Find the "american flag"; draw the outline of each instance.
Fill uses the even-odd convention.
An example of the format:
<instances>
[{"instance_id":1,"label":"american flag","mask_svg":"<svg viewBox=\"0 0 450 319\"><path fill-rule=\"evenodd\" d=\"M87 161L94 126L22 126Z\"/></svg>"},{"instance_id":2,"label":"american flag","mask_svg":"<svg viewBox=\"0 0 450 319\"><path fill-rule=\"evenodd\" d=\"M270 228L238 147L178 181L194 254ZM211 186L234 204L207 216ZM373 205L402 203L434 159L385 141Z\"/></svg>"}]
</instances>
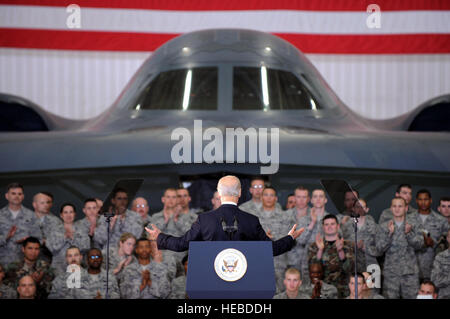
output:
<instances>
[{"instance_id":1,"label":"american flag","mask_svg":"<svg viewBox=\"0 0 450 319\"><path fill-rule=\"evenodd\" d=\"M289 41L305 53L338 54L403 54L450 53L450 1L446 0L289 0L200 0L194 1L172 0L159 1L153 0L118 0L114 1L100 0L0 0L0 47L71 50L114 51L153 51L163 43L182 33L211 28L239 28L259 30L275 34ZM77 5L80 10L76 13L67 7L72 4ZM76 26L71 25L71 19L78 22Z\"/></svg>"}]
</instances>

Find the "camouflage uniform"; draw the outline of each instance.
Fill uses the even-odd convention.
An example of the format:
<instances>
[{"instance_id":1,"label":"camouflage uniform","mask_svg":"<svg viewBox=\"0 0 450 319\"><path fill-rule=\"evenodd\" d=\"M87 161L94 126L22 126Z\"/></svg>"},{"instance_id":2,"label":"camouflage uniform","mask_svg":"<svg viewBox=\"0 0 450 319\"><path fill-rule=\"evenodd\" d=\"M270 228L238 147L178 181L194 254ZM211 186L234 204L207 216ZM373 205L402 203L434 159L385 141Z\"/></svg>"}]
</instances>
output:
<instances>
[{"instance_id":1,"label":"camouflage uniform","mask_svg":"<svg viewBox=\"0 0 450 319\"><path fill-rule=\"evenodd\" d=\"M59 274L53 281L51 290L48 299L82 299L86 293L86 284L88 280L88 274L86 270L80 266L80 276L81 284L79 288L73 287L74 288L69 288L67 281L69 277L72 273L66 272Z\"/></svg>"},{"instance_id":2,"label":"camouflage uniform","mask_svg":"<svg viewBox=\"0 0 450 319\"><path fill-rule=\"evenodd\" d=\"M310 299L310 298L307 294L303 292L299 289L297 296L294 298L291 299ZM290 299L287 294L285 290L284 292L277 294L272 298L274 299Z\"/></svg>"},{"instance_id":3,"label":"camouflage uniform","mask_svg":"<svg viewBox=\"0 0 450 319\"><path fill-rule=\"evenodd\" d=\"M337 299L338 297L338 291L336 287L323 281L322 280L322 285L321 290L320 299ZM311 299L314 287L314 284L310 284L306 285L302 283L300 287L300 291L307 296L307 299Z\"/></svg>"},{"instance_id":4,"label":"camouflage uniform","mask_svg":"<svg viewBox=\"0 0 450 319\"><path fill-rule=\"evenodd\" d=\"M50 212L47 214L40 217L36 215L41 233L42 242L43 244L40 251L39 258L43 259L51 263L53 255L51 251L48 249L47 242L47 238L49 238L50 232L55 229L62 227L63 223L62 220Z\"/></svg>"},{"instance_id":5,"label":"camouflage uniform","mask_svg":"<svg viewBox=\"0 0 450 319\"><path fill-rule=\"evenodd\" d=\"M411 231L405 235L405 221L399 227L394 221L394 233L390 236L388 228L388 222L381 225L378 230L376 238L376 244L377 250L381 253L385 252L385 258L383 272L384 277L383 284L383 294L386 298L393 299L399 298L401 294L402 298L412 299L416 298L417 292L419 288L419 267L415 251L421 249L424 245L424 239L413 219L408 215L405 220L412 226Z\"/></svg>"},{"instance_id":6,"label":"camouflage uniform","mask_svg":"<svg viewBox=\"0 0 450 319\"><path fill-rule=\"evenodd\" d=\"M322 221L324 217L331 214L325 211L322 217L318 217L316 222L312 230L309 230L308 227L311 222L311 218L310 213L307 215L300 218L297 225L297 229L304 228L304 232L296 239L296 246L300 245L299 250L303 250L303 255L299 256L302 258L300 264L301 270L301 275L303 284L310 284L309 272L308 249L310 245L314 243L317 233L323 234Z\"/></svg>"},{"instance_id":7,"label":"camouflage uniform","mask_svg":"<svg viewBox=\"0 0 450 319\"><path fill-rule=\"evenodd\" d=\"M85 282L82 293L79 298L86 299L94 299L99 291L102 299L106 299L106 271L102 269L99 274L88 274L88 278ZM120 292L117 279L110 270L108 277L108 289L109 299L120 299Z\"/></svg>"},{"instance_id":8,"label":"camouflage uniform","mask_svg":"<svg viewBox=\"0 0 450 319\"><path fill-rule=\"evenodd\" d=\"M175 221L171 217L166 224L164 217L164 212L163 210L157 213L156 213L151 216L151 223L153 224L164 233L173 236L178 237L182 236L190 229L192 225L192 221L193 217L187 214L180 214L177 221ZM177 267L177 276L184 273L184 269L180 261L187 255L187 252L176 252L168 250L160 250L163 252L174 257L176 261Z\"/></svg>"},{"instance_id":9,"label":"camouflage uniform","mask_svg":"<svg viewBox=\"0 0 450 319\"><path fill-rule=\"evenodd\" d=\"M322 258L318 261L317 256L318 248L315 242L309 246L308 255L309 264L317 262L322 263L324 272L324 282L335 286L338 291L338 298L341 299L348 295L349 295L348 282L348 277L354 266L353 244L351 242L344 240L343 249L345 256L345 260L340 260L335 242L331 242L324 240L324 248Z\"/></svg>"},{"instance_id":10,"label":"camouflage uniform","mask_svg":"<svg viewBox=\"0 0 450 319\"><path fill-rule=\"evenodd\" d=\"M259 203L254 202L251 198L249 201L242 203L239 207L239 209L254 215L258 217L260 217L260 214L259 214L262 209L262 201ZM281 205L277 202L276 204L276 208L280 210L282 210L282 209Z\"/></svg>"},{"instance_id":11,"label":"camouflage uniform","mask_svg":"<svg viewBox=\"0 0 450 319\"><path fill-rule=\"evenodd\" d=\"M444 235L439 238L437 243L436 244L435 255L437 255L442 252L446 251L449 247L448 241L447 240L446 235Z\"/></svg>"},{"instance_id":12,"label":"camouflage uniform","mask_svg":"<svg viewBox=\"0 0 450 319\"><path fill-rule=\"evenodd\" d=\"M379 218L378 224L380 225L385 223L393 219L393 214L390 208L385 208L387 209L383 210ZM414 208L410 205L408 205L408 208L407 215L417 212L417 209Z\"/></svg>"},{"instance_id":13,"label":"camouflage uniform","mask_svg":"<svg viewBox=\"0 0 450 319\"><path fill-rule=\"evenodd\" d=\"M419 278L422 279L430 279L433 262L435 255L435 250L437 246L440 236L446 236L448 229L448 223L446 219L439 214L431 210L431 212L429 215L421 215L426 216L425 220L423 223L421 216L418 212L416 213L412 213L410 217L414 218L418 226L418 232L421 232L423 234L430 234L430 236L434 242L434 247L424 247L416 252L419 264L419 271L420 269Z\"/></svg>"},{"instance_id":14,"label":"camouflage uniform","mask_svg":"<svg viewBox=\"0 0 450 319\"><path fill-rule=\"evenodd\" d=\"M21 205L21 210L15 219L7 206L6 206L0 210L0 263L4 265L21 260L23 258L22 245L16 243L16 241L29 236L37 237L42 242L42 238L37 219L34 212ZM6 238L12 226L16 225L17 229L15 233L8 241Z\"/></svg>"},{"instance_id":15,"label":"camouflage uniform","mask_svg":"<svg viewBox=\"0 0 450 319\"><path fill-rule=\"evenodd\" d=\"M74 225L79 229L81 233L87 235L89 238L90 243L89 248L96 248L101 249L102 245L94 240L95 232L96 231L99 224L99 219L97 219L96 229L93 236L89 236L90 227L90 223L88 219L89 218L84 217L84 218L74 222ZM83 255L87 254L87 252L90 249L86 250L81 251Z\"/></svg>"},{"instance_id":16,"label":"camouflage uniform","mask_svg":"<svg viewBox=\"0 0 450 319\"><path fill-rule=\"evenodd\" d=\"M147 238L148 233L146 232L145 227L147 227L150 223L151 225L151 217L152 216L148 215L143 219L141 218L142 223L143 227L143 230L141 236L138 238Z\"/></svg>"},{"instance_id":17,"label":"camouflage uniform","mask_svg":"<svg viewBox=\"0 0 450 319\"><path fill-rule=\"evenodd\" d=\"M109 272L113 273L114 269L117 268L117 267L122 260L127 258L127 256L120 256L118 252L120 248L116 247L112 247L112 245L109 250ZM132 256L132 261L119 272L115 275L117 282L120 285L123 275L124 269L130 265L136 258L137 257ZM106 246L103 251L102 249L103 261L102 266L102 270L106 271L106 267L107 261L106 257L107 255Z\"/></svg>"},{"instance_id":18,"label":"camouflage uniform","mask_svg":"<svg viewBox=\"0 0 450 319\"><path fill-rule=\"evenodd\" d=\"M266 233L270 228L270 230L273 236L273 240L277 240L287 235L289 231L288 217L283 210L276 207L273 211L269 211L261 210L259 213L260 217L259 218L261 225ZM274 258L275 277L276 281L277 291L278 292L284 291L284 273L287 267L287 254L285 253L275 257Z\"/></svg>"},{"instance_id":19,"label":"camouflage uniform","mask_svg":"<svg viewBox=\"0 0 450 319\"><path fill-rule=\"evenodd\" d=\"M171 292L168 298L169 299L187 299L186 296L186 281L187 277L185 276L179 276L172 280L171 287Z\"/></svg>"},{"instance_id":20,"label":"camouflage uniform","mask_svg":"<svg viewBox=\"0 0 450 319\"><path fill-rule=\"evenodd\" d=\"M293 267L302 272L301 264L305 257L304 256L306 250L304 245L300 244L299 238L297 238L294 246L291 250L287 252L287 261L288 267ZM291 209L286 211L285 213L288 219L287 223L291 228L295 224L300 225L300 220L303 216L299 218L297 214L296 208L295 207ZM310 214L310 207L307 207L307 214L306 216ZM297 226L297 227L298 230L301 227Z\"/></svg>"},{"instance_id":21,"label":"camouflage uniform","mask_svg":"<svg viewBox=\"0 0 450 319\"><path fill-rule=\"evenodd\" d=\"M168 278L167 271L164 263L151 260L148 265L142 265L137 261L135 261L126 267L123 274L123 279L120 285L121 298L126 299L164 299L170 294L170 282ZM151 287L146 286L141 292L140 290L140 286L142 282L142 272L149 269L151 281Z\"/></svg>"},{"instance_id":22,"label":"camouflage uniform","mask_svg":"<svg viewBox=\"0 0 450 319\"><path fill-rule=\"evenodd\" d=\"M18 294L17 295L17 291L15 290L10 286L3 283L0 283L0 299L16 299Z\"/></svg>"},{"instance_id":23,"label":"camouflage uniform","mask_svg":"<svg viewBox=\"0 0 450 319\"><path fill-rule=\"evenodd\" d=\"M73 224L73 230L74 232L73 239L65 237L65 232L64 225L61 223L59 226L51 231L46 241L46 245L52 254L53 256L51 266L54 270L56 277L62 273L66 272L67 265L66 262L66 251L70 246L74 246L78 247L81 251L85 251L89 249L90 244L90 240L88 235L82 231L82 228L78 225Z\"/></svg>"},{"instance_id":24,"label":"camouflage uniform","mask_svg":"<svg viewBox=\"0 0 450 319\"><path fill-rule=\"evenodd\" d=\"M7 268L6 272L5 281L4 283L9 285L14 288L17 288L19 280L26 275L31 275L35 272L43 271L44 273L42 279L36 286L36 299L46 299L51 289L51 283L55 276L54 275L53 270L47 262L43 260L38 259L35 263L30 269L24 261L24 260L16 262L10 263Z\"/></svg>"},{"instance_id":25,"label":"camouflage uniform","mask_svg":"<svg viewBox=\"0 0 450 319\"><path fill-rule=\"evenodd\" d=\"M378 265L376 257L378 254L375 242L378 226L372 216L366 214L364 224L357 223L358 227L357 237L358 241L363 240L364 246L364 250L357 248L357 272L363 272L367 271L367 267L372 264ZM350 241L354 243L355 238L354 229L354 224L352 219L350 219L345 223L341 225L342 232L345 240Z\"/></svg>"},{"instance_id":26,"label":"camouflage uniform","mask_svg":"<svg viewBox=\"0 0 450 319\"><path fill-rule=\"evenodd\" d=\"M434 260L433 267L431 275L431 280L436 286L439 289L438 296L439 299L450 299L450 251L448 248L446 251L442 252L436 256Z\"/></svg>"},{"instance_id":27,"label":"camouflage uniform","mask_svg":"<svg viewBox=\"0 0 450 319\"><path fill-rule=\"evenodd\" d=\"M372 289L371 289L368 295L362 299L386 299L383 296L377 293Z\"/></svg>"},{"instance_id":28,"label":"camouflage uniform","mask_svg":"<svg viewBox=\"0 0 450 319\"><path fill-rule=\"evenodd\" d=\"M125 217L123 220L121 216L119 216L116 221L113 228L109 231L110 239L110 246L118 245L120 237L123 233L127 232L132 234L138 239L141 235L143 231L142 219L139 214L133 211L127 209L125 213ZM94 234L94 241L101 245L103 247L97 247L101 249L105 248L107 242L108 230L107 228L108 224L106 221L106 217L102 215L98 221L96 230Z\"/></svg>"}]
</instances>

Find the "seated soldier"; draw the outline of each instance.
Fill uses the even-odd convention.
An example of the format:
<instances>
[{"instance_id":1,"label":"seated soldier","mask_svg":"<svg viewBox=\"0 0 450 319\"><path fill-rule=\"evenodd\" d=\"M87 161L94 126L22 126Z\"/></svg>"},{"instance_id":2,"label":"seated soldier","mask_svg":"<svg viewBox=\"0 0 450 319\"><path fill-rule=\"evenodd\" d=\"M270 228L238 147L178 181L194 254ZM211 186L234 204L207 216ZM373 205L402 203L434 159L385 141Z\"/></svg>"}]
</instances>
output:
<instances>
[{"instance_id":1,"label":"seated soldier","mask_svg":"<svg viewBox=\"0 0 450 319\"><path fill-rule=\"evenodd\" d=\"M3 279L4 279L6 274L5 271L5 270L1 264L0 265L0 299L15 299L17 296L17 292L10 286L3 283Z\"/></svg>"},{"instance_id":2,"label":"seated soldier","mask_svg":"<svg viewBox=\"0 0 450 319\"><path fill-rule=\"evenodd\" d=\"M170 292L170 284L167 272L166 266L163 262L163 258L162 253L158 249L155 241L150 241L144 238L142 238L137 241L136 250L137 260L128 265L124 271L119 286L120 286L121 298L128 299L162 299L167 297Z\"/></svg>"},{"instance_id":3,"label":"seated soldier","mask_svg":"<svg viewBox=\"0 0 450 319\"><path fill-rule=\"evenodd\" d=\"M309 266L309 270L310 282L307 284L303 284L301 287L302 292L306 294L308 298L315 299L337 299L338 295L338 291L336 287L323 281L324 273L322 263L318 262L312 262Z\"/></svg>"},{"instance_id":4,"label":"seated soldier","mask_svg":"<svg viewBox=\"0 0 450 319\"><path fill-rule=\"evenodd\" d=\"M450 299L450 249L448 244L448 249L438 254L434 259L432 271L431 275L431 279L439 290L439 299ZM447 230L446 241L450 244L450 230Z\"/></svg>"},{"instance_id":5,"label":"seated soldier","mask_svg":"<svg viewBox=\"0 0 450 319\"><path fill-rule=\"evenodd\" d=\"M84 299L102 299L106 297L106 292L108 286L108 298L112 299L119 299L120 295L118 283L116 278L110 270L108 277L108 285L107 287L106 271L102 269L103 256L101 251L97 248L93 248L88 251L87 258L88 272L88 279L85 285L86 293L82 295Z\"/></svg>"},{"instance_id":6,"label":"seated soldier","mask_svg":"<svg viewBox=\"0 0 450 319\"><path fill-rule=\"evenodd\" d=\"M428 280L424 280L421 284L418 292L417 299L437 299L438 294L438 290L433 282Z\"/></svg>"},{"instance_id":7,"label":"seated soldier","mask_svg":"<svg viewBox=\"0 0 450 319\"><path fill-rule=\"evenodd\" d=\"M186 288L187 271L188 267L188 255L187 255L182 259L182 263L185 271L185 275L179 276L173 279L171 285L171 292L169 296L169 299L187 299Z\"/></svg>"},{"instance_id":8,"label":"seated soldier","mask_svg":"<svg viewBox=\"0 0 450 319\"><path fill-rule=\"evenodd\" d=\"M19 278L17 289L18 295L18 299L36 299L36 284L32 276L28 275L25 275Z\"/></svg>"},{"instance_id":9,"label":"seated soldier","mask_svg":"<svg viewBox=\"0 0 450 319\"><path fill-rule=\"evenodd\" d=\"M66 251L66 272L62 273L55 278L52 283L52 288L48 298L51 299L82 299L83 290L84 282L82 285L82 281L86 281L88 277L87 271L81 267L82 256L79 248L75 246L70 246ZM72 282L68 281L72 278Z\"/></svg>"},{"instance_id":10,"label":"seated soldier","mask_svg":"<svg viewBox=\"0 0 450 319\"><path fill-rule=\"evenodd\" d=\"M285 286L285 291L274 296L273 299L309 299L309 296L305 293L299 290L302 284L300 273L297 269L293 268L288 268L285 272L284 284Z\"/></svg>"},{"instance_id":11,"label":"seated soldier","mask_svg":"<svg viewBox=\"0 0 450 319\"><path fill-rule=\"evenodd\" d=\"M6 276L5 283L16 288L18 285L19 279L26 275L30 275L33 279L36 285L36 299L46 299L51 289L51 283L54 278L54 274L48 263L44 260L38 258L40 251L40 243L38 239L34 237L29 237L22 242L22 251L24 256L21 261L14 262L9 264L6 271Z\"/></svg>"}]
</instances>

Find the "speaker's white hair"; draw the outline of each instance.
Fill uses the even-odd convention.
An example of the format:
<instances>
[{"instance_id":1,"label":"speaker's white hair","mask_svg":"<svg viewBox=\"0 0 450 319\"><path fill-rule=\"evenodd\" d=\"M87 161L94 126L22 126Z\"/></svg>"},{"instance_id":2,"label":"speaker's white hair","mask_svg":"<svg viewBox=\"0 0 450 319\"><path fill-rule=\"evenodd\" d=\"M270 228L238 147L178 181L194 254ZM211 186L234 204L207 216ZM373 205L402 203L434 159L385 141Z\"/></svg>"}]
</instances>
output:
<instances>
[{"instance_id":1,"label":"speaker's white hair","mask_svg":"<svg viewBox=\"0 0 450 319\"><path fill-rule=\"evenodd\" d=\"M228 196L240 197L241 185L240 181L237 177L230 175L229 175L220 179L217 186L217 191L221 197ZM224 183L223 180L226 179L230 179L230 177L233 178L234 183Z\"/></svg>"}]
</instances>

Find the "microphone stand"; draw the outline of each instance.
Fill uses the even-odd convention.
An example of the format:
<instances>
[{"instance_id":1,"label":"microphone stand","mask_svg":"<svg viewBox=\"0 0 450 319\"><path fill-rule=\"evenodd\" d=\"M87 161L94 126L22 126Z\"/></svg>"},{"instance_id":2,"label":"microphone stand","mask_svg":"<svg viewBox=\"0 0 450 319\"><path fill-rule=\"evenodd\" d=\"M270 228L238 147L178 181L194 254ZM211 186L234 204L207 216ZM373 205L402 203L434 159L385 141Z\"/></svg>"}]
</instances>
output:
<instances>
[{"instance_id":1,"label":"microphone stand","mask_svg":"<svg viewBox=\"0 0 450 319\"><path fill-rule=\"evenodd\" d=\"M358 291L357 264L357 229L358 219L360 216L360 215L356 213L352 213L351 216L353 220L354 232L355 236L354 243L354 252L355 256L354 267L354 272L355 294L355 299L358 299Z\"/></svg>"},{"instance_id":2,"label":"microphone stand","mask_svg":"<svg viewBox=\"0 0 450 319\"><path fill-rule=\"evenodd\" d=\"M106 259L106 288L105 299L109 299L109 255L110 235L110 226L111 218L115 215L114 213L106 212L105 211L105 216L107 224L107 240Z\"/></svg>"}]
</instances>

